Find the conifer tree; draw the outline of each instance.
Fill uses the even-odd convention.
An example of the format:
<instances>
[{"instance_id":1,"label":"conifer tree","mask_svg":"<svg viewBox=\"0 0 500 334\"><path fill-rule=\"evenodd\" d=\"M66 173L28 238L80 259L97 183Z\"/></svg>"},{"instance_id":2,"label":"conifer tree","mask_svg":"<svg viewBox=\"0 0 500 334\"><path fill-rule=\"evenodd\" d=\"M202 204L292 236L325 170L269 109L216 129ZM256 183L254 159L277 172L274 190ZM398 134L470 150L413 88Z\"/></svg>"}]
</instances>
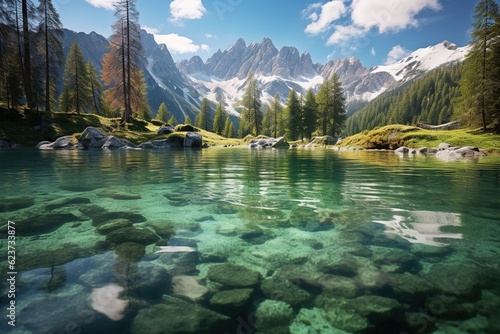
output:
<instances>
[{"instance_id":1,"label":"conifer tree","mask_svg":"<svg viewBox=\"0 0 500 334\"><path fill-rule=\"evenodd\" d=\"M102 115L109 115L109 111L105 100L102 85L100 81L93 63L89 60L86 65L87 74L89 79L90 89L92 99L93 111L95 114Z\"/></svg>"},{"instance_id":2,"label":"conifer tree","mask_svg":"<svg viewBox=\"0 0 500 334\"><path fill-rule=\"evenodd\" d=\"M263 124L263 133L266 135L271 136L276 138L284 135L283 109L282 104L281 106L280 98L278 93L276 93L270 105L266 107L266 111L264 115Z\"/></svg>"},{"instance_id":3,"label":"conifer tree","mask_svg":"<svg viewBox=\"0 0 500 334\"><path fill-rule=\"evenodd\" d=\"M263 117L261 110L260 91L258 90L256 81L253 76L252 72L249 72L246 81L247 87L244 95L242 101L240 101L240 104L243 108L240 119L239 132L239 137L244 137L249 134L257 136L261 133L261 125Z\"/></svg>"},{"instance_id":4,"label":"conifer tree","mask_svg":"<svg viewBox=\"0 0 500 334\"><path fill-rule=\"evenodd\" d=\"M229 116L227 116L225 122L223 134L224 137L229 138L233 138L234 136L234 125Z\"/></svg>"},{"instance_id":5,"label":"conifer tree","mask_svg":"<svg viewBox=\"0 0 500 334\"><path fill-rule=\"evenodd\" d=\"M157 113L155 117L156 120L167 123L169 119L169 115L166 104L163 102L162 102L159 107Z\"/></svg>"},{"instance_id":6,"label":"conifer tree","mask_svg":"<svg viewBox=\"0 0 500 334\"><path fill-rule=\"evenodd\" d=\"M346 112L345 101L345 97L341 82L339 80L337 73L334 73L330 79L325 79L316 96L316 100L318 104L319 120L319 130L322 135L329 135L335 137L339 132L345 121Z\"/></svg>"},{"instance_id":7,"label":"conifer tree","mask_svg":"<svg viewBox=\"0 0 500 334\"><path fill-rule=\"evenodd\" d=\"M60 99L60 111L65 112L70 112L74 111L79 114L82 112L87 112L92 109L93 103L90 88L90 82L88 72L84 60L82 51L77 42L75 40L70 49L66 60L66 64L63 76L64 87Z\"/></svg>"},{"instance_id":8,"label":"conifer tree","mask_svg":"<svg viewBox=\"0 0 500 334\"><path fill-rule=\"evenodd\" d=\"M109 106L114 109L118 109L122 111L121 124L131 121L132 117L132 110L136 110L141 112L146 113L146 109L144 103L147 98L144 93L145 91L145 82L142 71L140 69L140 63L143 49L140 39L140 27L138 21L138 13L135 6L136 0L121 0L115 3L115 15L117 20L113 25L114 34L111 37L108 53L104 56L103 63L102 77L105 85L109 87L106 92L106 96ZM133 108L135 104L138 108Z\"/></svg>"},{"instance_id":9,"label":"conifer tree","mask_svg":"<svg viewBox=\"0 0 500 334\"><path fill-rule=\"evenodd\" d=\"M299 139L301 132L301 128L302 124L301 119L301 108L299 99L297 93L293 87L288 96L286 108L286 113L287 127L286 132L288 139L294 141Z\"/></svg>"},{"instance_id":10,"label":"conifer tree","mask_svg":"<svg viewBox=\"0 0 500 334\"><path fill-rule=\"evenodd\" d=\"M316 125L317 120L318 106L316 102L316 98L314 93L312 89L308 89L305 97L303 109L303 133L305 137L309 139L312 138L312 134L316 129L317 123Z\"/></svg>"},{"instance_id":11,"label":"conifer tree","mask_svg":"<svg viewBox=\"0 0 500 334\"><path fill-rule=\"evenodd\" d=\"M495 70L495 58L500 56L494 52L499 41L500 35L497 29L500 17L498 4L493 0L480 0L475 8L472 34L472 48L466 57L464 73L460 85L462 96L460 107L457 109L462 119L469 119L470 123L477 123L476 119L479 118L482 128L486 129L489 123L494 121L491 116L498 112L494 109L498 106L498 97L500 93L500 89ZM495 122L500 123L498 119Z\"/></svg>"},{"instance_id":12,"label":"conifer tree","mask_svg":"<svg viewBox=\"0 0 500 334\"><path fill-rule=\"evenodd\" d=\"M214 117L213 124L213 132L217 134L222 135L224 131L225 123L225 122L227 115L226 111L225 111L222 99L221 99L217 105Z\"/></svg>"},{"instance_id":13,"label":"conifer tree","mask_svg":"<svg viewBox=\"0 0 500 334\"><path fill-rule=\"evenodd\" d=\"M173 126L177 125L177 121L174 115L172 115L168 121L167 123L172 126Z\"/></svg>"},{"instance_id":14,"label":"conifer tree","mask_svg":"<svg viewBox=\"0 0 500 334\"><path fill-rule=\"evenodd\" d=\"M188 115L185 116L184 124L188 124L191 125L192 123L191 117Z\"/></svg>"},{"instance_id":15,"label":"conifer tree","mask_svg":"<svg viewBox=\"0 0 500 334\"><path fill-rule=\"evenodd\" d=\"M51 0L39 0L39 5L37 8L38 15L41 19L37 33L41 38L38 39L39 43L37 50L44 57L45 95L45 112L51 112L51 106L54 102L54 97L57 84L58 71L63 62L62 33L63 35L62 25L57 12Z\"/></svg>"},{"instance_id":16,"label":"conifer tree","mask_svg":"<svg viewBox=\"0 0 500 334\"><path fill-rule=\"evenodd\" d=\"M196 117L195 120L195 126L202 129L209 131L211 130L210 113L210 108L208 99L204 98L201 103L200 107L200 111Z\"/></svg>"}]
</instances>

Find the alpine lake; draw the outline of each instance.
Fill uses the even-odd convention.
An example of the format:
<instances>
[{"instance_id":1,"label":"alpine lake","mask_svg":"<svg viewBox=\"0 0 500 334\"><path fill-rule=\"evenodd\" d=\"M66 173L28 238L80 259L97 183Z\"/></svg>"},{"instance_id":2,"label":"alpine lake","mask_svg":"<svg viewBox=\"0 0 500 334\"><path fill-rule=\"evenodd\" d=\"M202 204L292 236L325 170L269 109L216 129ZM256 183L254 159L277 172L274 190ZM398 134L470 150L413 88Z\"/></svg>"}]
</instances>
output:
<instances>
[{"instance_id":1,"label":"alpine lake","mask_svg":"<svg viewBox=\"0 0 500 334\"><path fill-rule=\"evenodd\" d=\"M0 150L0 211L1 333L390 333L500 333L500 156L454 162L442 162L431 156L401 156L389 151L338 151L330 149L274 149L212 148L198 150L45 151L30 149Z\"/></svg>"}]
</instances>

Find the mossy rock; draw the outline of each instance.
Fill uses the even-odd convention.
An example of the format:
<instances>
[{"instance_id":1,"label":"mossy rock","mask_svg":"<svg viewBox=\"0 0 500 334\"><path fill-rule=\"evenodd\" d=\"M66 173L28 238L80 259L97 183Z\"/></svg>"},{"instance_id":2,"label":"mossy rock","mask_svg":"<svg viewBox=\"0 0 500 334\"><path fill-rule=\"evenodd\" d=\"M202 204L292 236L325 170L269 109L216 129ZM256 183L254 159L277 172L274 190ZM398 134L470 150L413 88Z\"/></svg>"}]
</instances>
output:
<instances>
[{"instance_id":1,"label":"mossy rock","mask_svg":"<svg viewBox=\"0 0 500 334\"><path fill-rule=\"evenodd\" d=\"M99 226L110 220L119 219L127 219L131 221L133 223L138 223L146 221L145 217L139 214L130 212L104 212L93 217L92 221L92 225L95 226Z\"/></svg>"},{"instance_id":2,"label":"mossy rock","mask_svg":"<svg viewBox=\"0 0 500 334\"><path fill-rule=\"evenodd\" d=\"M115 230L111 232L106 236L106 240L111 243L115 244L119 244L127 242L133 242L144 245L148 245L152 244L156 242L160 239L154 232L146 228L125 227Z\"/></svg>"},{"instance_id":3,"label":"mossy rock","mask_svg":"<svg viewBox=\"0 0 500 334\"><path fill-rule=\"evenodd\" d=\"M305 304L310 301L312 297L310 293L300 288L296 285L285 279L273 278L268 278L263 281L260 287L262 292L267 298L284 302L289 304L294 307L296 306L299 307Z\"/></svg>"},{"instance_id":4,"label":"mossy rock","mask_svg":"<svg viewBox=\"0 0 500 334\"><path fill-rule=\"evenodd\" d=\"M210 303L213 308L223 313L228 314L237 314L241 312L249 303L252 295L255 289L244 288L246 289L235 289L220 291L215 294L210 300Z\"/></svg>"},{"instance_id":5,"label":"mossy rock","mask_svg":"<svg viewBox=\"0 0 500 334\"><path fill-rule=\"evenodd\" d=\"M117 200L134 200L141 199L141 196L137 194L122 193L113 191L103 191L98 194L98 196L103 197L105 197Z\"/></svg>"},{"instance_id":6,"label":"mossy rock","mask_svg":"<svg viewBox=\"0 0 500 334\"><path fill-rule=\"evenodd\" d=\"M213 265L208 269L207 277L212 281L222 284L223 286L234 287L252 287L257 285L261 277L259 272L254 271L249 269L243 266L229 263L219 264Z\"/></svg>"},{"instance_id":7,"label":"mossy rock","mask_svg":"<svg viewBox=\"0 0 500 334\"><path fill-rule=\"evenodd\" d=\"M89 204L87 205L83 205L78 208L78 210L87 216L92 219L97 216L103 213L107 212L108 211L104 208L98 205L94 204Z\"/></svg>"},{"instance_id":8,"label":"mossy rock","mask_svg":"<svg viewBox=\"0 0 500 334\"><path fill-rule=\"evenodd\" d=\"M0 212L5 212L14 211L33 206L35 202L34 198L28 197L17 197L15 198L5 198L1 200L0 207Z\"/></svg>"},{"instance_id":9,"label":"mossy rock","mask_svg":"<svg viewBox=\"0 0 500 334\"><path fill-rule=\"evenodd\" d=\"M99 234L105 235L115 230L122 228L132 227L133 225L131 221L130 220L121 218L122 219L116 219L110 220L103 224L97 227L96 230Z\"/></svg>"},{"instance_id":10,"label":"mossy rock","mask_svg":"<svg viewBox=\"0 0 500 334\"><path fill-rule=\"evenodd\" d=\"M182 132L199 132L199 129L193 126L194 125L186 124L180 124L176 126L175 127L175 131Z\"/></svg>"},{"instance_id":11,"label":"mossy rock","mask_svg":"<svg viewBox=\"0 0 500 334\"><path fill-rule=\"evenodd\" d=\"M140 244L133 242L126 242L121 244L116 247L115 252L118 256L121 259L125 259L133 262L137 262L139 260L144 256L146 252L145 249L145 245Z\"/></svg>"}]
</instances>

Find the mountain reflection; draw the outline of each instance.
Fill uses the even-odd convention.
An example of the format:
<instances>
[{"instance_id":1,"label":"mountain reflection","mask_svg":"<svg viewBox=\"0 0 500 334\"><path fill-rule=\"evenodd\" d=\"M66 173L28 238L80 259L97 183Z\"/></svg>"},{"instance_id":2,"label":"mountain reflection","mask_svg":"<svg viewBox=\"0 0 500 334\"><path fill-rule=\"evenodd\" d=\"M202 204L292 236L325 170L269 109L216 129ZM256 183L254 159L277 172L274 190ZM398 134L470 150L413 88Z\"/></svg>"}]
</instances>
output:
<instances>
[{"instance_id":1,"label":"mountain reflection","mask_svg":"<svg viewBox=\"0 0 500 334\"><path fill-rule=\"evenodd\" d=\"M454 213L426 211L411 211L409 220L401 215L394 215L392 221L374 221L386 226L385 234L393 235L397 235L406 240L412 243L418 243L440 247L447 246L447 244L434 239L462 239L462 233L450 233L444 232L440 229L445 226L461 226L460 216Z\"/></svg>"}]
</instances>

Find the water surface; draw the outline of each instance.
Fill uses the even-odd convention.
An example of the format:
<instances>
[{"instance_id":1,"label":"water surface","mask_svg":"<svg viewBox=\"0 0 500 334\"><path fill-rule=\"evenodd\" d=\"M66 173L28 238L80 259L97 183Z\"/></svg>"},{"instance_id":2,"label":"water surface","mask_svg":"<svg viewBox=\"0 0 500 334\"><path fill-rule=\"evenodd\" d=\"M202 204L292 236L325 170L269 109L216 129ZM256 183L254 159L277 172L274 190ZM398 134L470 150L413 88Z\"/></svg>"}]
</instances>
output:
<instances>
[{"instance_id":1,"label":"water surface","mask_svg":"<svg viewBox=\"0 0 500 334\"><path fill-rule=\"evenodd\" d=\"M7 227L3 226L1 276L15 272L15 297L9 297L9 286L3 278L1 285L2 330L17 333L438 333L499 333L500 293L500 158L441 163L432 157L400 157L391 152L338 152L331 150L254 150L212 147L206 150L122 151L62 151L0 150L1 225L16 222L14 271L7 266ZM7 307L15 300L15 327L10 326Z\"/></svg>"}]
</instances>

